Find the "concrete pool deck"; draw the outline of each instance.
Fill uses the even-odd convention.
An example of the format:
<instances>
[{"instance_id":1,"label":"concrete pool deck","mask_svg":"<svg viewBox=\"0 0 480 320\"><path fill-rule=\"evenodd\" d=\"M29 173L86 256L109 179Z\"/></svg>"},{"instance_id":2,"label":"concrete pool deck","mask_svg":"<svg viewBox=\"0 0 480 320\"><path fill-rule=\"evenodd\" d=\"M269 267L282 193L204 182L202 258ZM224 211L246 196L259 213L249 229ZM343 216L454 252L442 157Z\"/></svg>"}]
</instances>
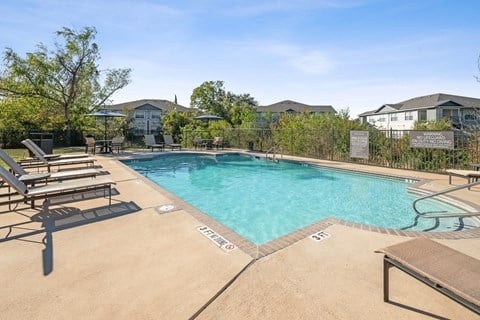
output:
<instances>
[{"instance_id":1,"label":"concrete pool deck","mask_svg":"<svg viewBox=\"0 0 480 320\"><path fill-rule=\"evenodd\" d=\"M198 319L477 319L476 315L427 286L395 269L391 270L391 303L383 303L382 254L374 253L376 249L407 240L406 236L372 231L334 223L324 229L331 237L319 242L307 237L257 260L238 248L227 253L196 229L205 223L197 220L189 207L158 187L149 183L111 157L97 156L97 165L117 183L110 208L107 199L92 194L90 200L54 203L47 208L31 209L23 204L10 213L5 206L0 207L0 294L3 302L0 306L0 319L125 319L188 319L194 316ZM392 174L430 180L422 188L436 191L448 188L448 176L324 161L317 161L322 164L371 172ZM436 239L442 243L480 260L480 233L477 229L462 239ZM480 187L454 192L455 197L480 205ZM174 204L173 210L163 213L159 207ZM453 185L465 183L465 179L453 178Z\"/></svg>"}]
</instances>

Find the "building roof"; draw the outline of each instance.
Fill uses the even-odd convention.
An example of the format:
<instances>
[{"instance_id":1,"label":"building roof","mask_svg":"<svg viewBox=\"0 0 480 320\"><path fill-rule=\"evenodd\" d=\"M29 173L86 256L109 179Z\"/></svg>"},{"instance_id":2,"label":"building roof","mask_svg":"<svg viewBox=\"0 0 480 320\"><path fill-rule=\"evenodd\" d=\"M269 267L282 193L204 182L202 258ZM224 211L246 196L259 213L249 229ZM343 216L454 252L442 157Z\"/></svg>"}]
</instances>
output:
<instances>
[{"instance_id":1,"label":"building roof","mask_svg":"<svg viewBox=\"0 0 480 320\"><path fill-rule=\"evenodd\" d=\"M448 104L466 107L476 108L480 108L480 99L469 97L440 93L435 94L417 97L410 99L394 104L384 104L379 108L375 110L368 111L361 114L358 116L365 116L384 113L389 113L393 112L392 108L399 111L403 111L433 108Z\"/></svg>"},{"instance_id":2,"label":"building roof","mask_svg":"<svg viewBox=\"0 0 480 320\"><path fill-rule=\"evenodd\" d=\"M262 106L257 106L257 112L261 112L268 111L276 112L278 113L291 111L300 112L307 110L311 112L332 113L336 113L336 110L330 105L309 105L289 100L285 100L270 105Z\"/></svg>"},{"instance_id":3,"label":"building roof","mask_svg":"<svg viewBox=\"0 0 480 320\"><path fill-rule=\"evenodd\" d=\"M172 102L167 100L155 99L144 99L140 100L133 101L116 104L109 106L113 109L118 110L134 110L142 106L149 104L160 109L164 111L168 111L176 109L177 111L184 112L192 112L195 110L180 105L176 105Z\"/></svg>"}]
</instances>

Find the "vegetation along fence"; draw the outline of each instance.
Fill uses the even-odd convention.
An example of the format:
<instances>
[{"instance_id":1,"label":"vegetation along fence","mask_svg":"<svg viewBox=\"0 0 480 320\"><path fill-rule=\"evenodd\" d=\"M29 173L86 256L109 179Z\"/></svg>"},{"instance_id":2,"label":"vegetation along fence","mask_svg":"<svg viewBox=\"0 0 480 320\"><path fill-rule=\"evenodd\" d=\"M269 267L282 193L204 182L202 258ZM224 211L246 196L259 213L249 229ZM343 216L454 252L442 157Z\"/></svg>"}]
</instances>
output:
<instances>
[{"instance_id":1,"label":"vegetation along fence","mask_svg":"<svg viewBox=\"0 0 480 320\"><path fill-rule=\"evenodd\" d=\"M207 131L184 131L182 135L182 143L187 147L192 147L195 135L210 139L216 136L221 136L228 147L266 152L272 148L276 149L278 153L313 158L356 163L395 168L435 172L442 172L448 168L458 168L471 169L470 164L479 162L479 137L477 131L441 131L449 133L452 137L451 147L447 149L431 147L411 147L411 134L420 131L406 130L382 130L372 129L368 130L368 152L366 158L352 158L350 152L350 130L329 129L325 130L291 129L278 130L266 129L218 129Z\"/></svg>"}]
</instances>

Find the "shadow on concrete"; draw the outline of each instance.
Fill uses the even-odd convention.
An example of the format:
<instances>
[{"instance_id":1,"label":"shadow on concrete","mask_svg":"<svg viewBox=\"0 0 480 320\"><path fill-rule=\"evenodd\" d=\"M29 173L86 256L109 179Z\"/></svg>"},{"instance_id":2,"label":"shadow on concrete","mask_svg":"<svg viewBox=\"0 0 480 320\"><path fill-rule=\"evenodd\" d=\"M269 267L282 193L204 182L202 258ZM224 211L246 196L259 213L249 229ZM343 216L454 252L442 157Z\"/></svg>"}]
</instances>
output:
<instances>
[{"instance_id":1,"label":"shadow on concrete","mask_svg":"<svg viewBox=\"0 0 480 320\"><path fill-rule=\"evenodd\" d=\"M0 243L13 240L22 240L32 242L36 242L26 238L39 234L45 234L42 240L43 247L42 254L43 273L45 276L53 272L53 233L58 231L80 226L92 223L114 218L128 214L131 214L141 210L139 206L133 202L122 202L108 206L100 207L81 211L77 208L71 207L50 208L51 203L46 201L41 208L40 212L32 216L29 221L22 222L4 226L0 226L0 230L8 230L6 236L0 239ZM38 228L38 222L41 222L41 228Z\"/></svg>"},{"instance_id":2,"label":"shadow on concrete","mask_svg":"<svg viewBox=\"0 0 480 320\"><path fill-rule=\"evenodd\" d=\"M429 312L412 307L396 302L390 300L390 301L386 302L388 303L407 310L424 315L430 317L434 319L443 320L448 320L451 318L446 318Z\"/></svg>"}]
</instances>

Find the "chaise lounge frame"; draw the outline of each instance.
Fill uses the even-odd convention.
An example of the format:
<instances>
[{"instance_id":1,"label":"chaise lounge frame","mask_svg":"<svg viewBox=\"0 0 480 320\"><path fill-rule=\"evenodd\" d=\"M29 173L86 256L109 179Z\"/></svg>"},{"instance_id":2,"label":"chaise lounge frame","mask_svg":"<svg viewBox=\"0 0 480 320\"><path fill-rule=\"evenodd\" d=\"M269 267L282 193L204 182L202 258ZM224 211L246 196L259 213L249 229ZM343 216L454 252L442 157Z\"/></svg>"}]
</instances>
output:
<instances>
[{"instance_id":1,"label":"chaise lounge frame","mask_svg":"<svg viewBox=\"0 0 480 320\"><path fill-rule=\"evenodd\" d=\"M182 145L174 142L172 135L163 135L164 142L166 146L171 148L172 151L176 148L180 150L182 149Z\"/></svg>"},{"instance_id":2,"label":"chaise lounge frame","mask_svg":"<svg viewBox=\"0 0 480 320\"><path fill-rule=\"evenodd\" d=\"M419 238L381 249L375 251L384 254L383 275L383 281L384 301L389 302L389 269L393 266L399 269L464 306L475 313L480 314L480 261L472 257L428 239L424 238Z\"/></svg>"},{"instance_id":3,"label":"chaise lounge frame","mask_svg":"<svg viewBox=\"0 0 480 320\"><path fill-rule=\"evenodd\" d=\"M478 180L480 177L480 171L470 170L447 169L446 171L449 175L449 184L452 184L452 176L458 176L456 177L466 178L469 184L473 182Z\"/></svg>"},{"instance_id":4,"label":"chaise lounge frame","mask_svg":"<svg viewBox=\"0 0 480 320\"><path fill-rule=\"evenodd\" d=\"M92 168L73 170L62 171L50 173L29 173L3 150L0 147L0 159L4 161L10 168L11 172L13 172L18 178L18 179L26 184L34 184L41 181L47 182L56 181L60 181L72 179L76 179L88 177L96 177L99 173L96 169Z\"/></svg>"},{"instance_id":5,"label":"chaise lounge frame","mask_svg":"<svg viewBox=\"0 0 480 320\"><path fill-rule=\"evenodd\" d=\"M90 157L70 158L56 158L53 160L49 160L42 155L36 148L31 148L30 139L24 139L21 143L25 145L29 150L31 150L38 159L37 163L32 163L34 167L42 166L46 166L50 173L52 166L58 166L58 167L66 165L84 164L93 166L95 158Z\"/></svg>"},{"instance_id":6,"label":"chaise lounge frame","mask_svg":"<svg viewBox=\"0 0 480 320\"><path fill-rule=\"evenodd\" d=\"M83 154L83 153L60 154L48 154L43 151L33 140L30 139L26 139L21 142L38 158L38 155L49 161L52 160L66 159L70 159L83 158L88 157L87 153Z\"/></svg>"},{"instance_id":7,"label":"chaise lounge frame","mask_svg":"<svg viewBox=\"0 0 480 320\"><path fill-rule=\"evenodd\" d=\"M146 147L149 148L151 148L152 153L154 149L155 148L159 148L161 152L162 151L164 150L165 144L163 143L157 143L153 134L147 134L149 135L144 135Z\"/></svg>"},{"instance_id":8,"label":"chaise lounge frame","mask_svg":"<svg viewBox=\"0 0 480 320\"><path fill-rule=\"evenodd\" d=\"M35 208L35 200L42 199L47 199L53 197L80 193L94 190L103 189L105 194L105 190L108 189L109 199L109 205L111 205L111 186L116 183L112 180L107 178L81 179L73 181L58 183L53 183L45 185L28 187L10 172L1 166L0 167L0 178L11 188L15 189L21 197L14 199L10 198L12 194L9 191L8 200L0 203L0 205L8 204L10 210L10 204L31 201L31 208Z\"/></svg>"}]
</instances>

